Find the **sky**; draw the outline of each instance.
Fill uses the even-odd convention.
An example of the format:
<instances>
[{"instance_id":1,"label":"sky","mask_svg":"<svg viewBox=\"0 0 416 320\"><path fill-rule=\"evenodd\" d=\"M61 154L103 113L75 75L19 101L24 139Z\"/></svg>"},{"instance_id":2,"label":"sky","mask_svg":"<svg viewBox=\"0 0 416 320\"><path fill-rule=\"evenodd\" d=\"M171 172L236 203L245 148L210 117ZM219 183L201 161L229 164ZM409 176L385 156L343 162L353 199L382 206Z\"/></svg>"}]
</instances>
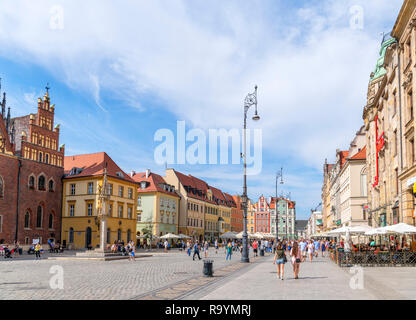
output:
<instances>
[{"instance_id":1,"label":"sky","mask_svg":"<svg viewBox=\"0 0 416 320\"><path fill-rule=\"evenodd\" d=\"M289 194L296 203L298 219L307 219L311 210L321 202L322 172L324 160L334 161L336 149L346 149L363 123L362 112L365 104L370 73L374 70L379 53L383 32L391 31L401 7L402 0L228 0L159 0L145 1L73 0L69 1L47 0L2 0L0 7L0 77L13 117L36 112L37 98L44 95L46 83L50 86L51 103L55 104L55 123L61 124L60 142L65 144L67 156L106 151L125 172L150 170L163 175L166 166L155 162L154 151L162 143L154 140L155 133L161 129L170 129L177 138L177 121L186 121L186 132L197 129L208 134L208 129L242 130L244 98L258 85L258 111L261 121L252 122L253 108L248 111L248 128L262 131L261 173L248 176L248 195L254 201L260 196L275 196L275 173L283 167L283 184L278 183L278 194ZM174 164L166 165L203 179L211 185L231 194L242 194L242 164Z\"/></svg>"}]
</instances>

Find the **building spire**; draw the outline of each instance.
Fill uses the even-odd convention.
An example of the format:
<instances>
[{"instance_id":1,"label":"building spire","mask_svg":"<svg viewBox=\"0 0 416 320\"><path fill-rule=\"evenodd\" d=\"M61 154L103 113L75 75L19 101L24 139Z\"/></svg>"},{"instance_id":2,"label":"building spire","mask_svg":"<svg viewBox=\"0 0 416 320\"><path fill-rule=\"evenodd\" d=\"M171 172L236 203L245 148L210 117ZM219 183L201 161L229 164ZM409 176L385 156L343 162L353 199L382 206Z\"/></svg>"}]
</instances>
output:
<instances>
[{"instance_id":1,"label":"building spire","mask_svg":"<svg viewBox=\"0 0 416 320\"><path fill-rule=\"evenodd\" d=\"M2 114L1 114L3 119L5 119L5 115L6 99L6 94L4 91L3 96L3 100L1 104L2 108Z\"/></svg>"},{"instance_id":2,"label":"building spire","mask_svg":"<svg viewBox=\"0 0 416 320\"><path fill-rule=\"evenodd\" d=\"M8 111L6 122L6 130L9 134L10 117L10 108L9 106Z\"/></svg>"}]
</instances>

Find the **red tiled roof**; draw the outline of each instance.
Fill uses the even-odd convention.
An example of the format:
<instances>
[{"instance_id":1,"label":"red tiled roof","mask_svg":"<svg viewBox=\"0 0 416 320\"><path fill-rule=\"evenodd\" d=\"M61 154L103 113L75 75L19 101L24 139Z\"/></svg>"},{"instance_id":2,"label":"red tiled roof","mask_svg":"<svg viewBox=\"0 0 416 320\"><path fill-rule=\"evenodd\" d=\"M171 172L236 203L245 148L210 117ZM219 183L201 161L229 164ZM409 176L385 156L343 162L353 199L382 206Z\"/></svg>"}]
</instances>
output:
<instances>
[{"instance_id":1,"label":"red tiled roof","mask_svg":"<svg viewBox=\"0 0 416 320\"><path fill-rule=\"evenodd\" d=\"M88 154L81 155L67 156L64 159L64 173L68 175L73 168L79 168L83 169L80 174L76 175L67 176L64 178L75 178L91 176L102 176L104 173L104 168L107 167L107 174L111 177L116 178L130 182L135 183L135 181L127 174L122 170L119 167L104 151L100 153ZM116 173L121 173L122 175L121 177Z\"/></svg>"},{"instance_id":2,"label":"red tiled roof","mask_svg":"<svg viewBox=\"0 0 416 320\"><path fill-rule=\"evenodd\" d=\"M138 183L144 182L148 182L147 188L143 189L142 190L139 186L138 189L138 193L157 192L159 192L174 196L179 197L177 193L175 192L171 192L167 191L160 186L160 184L167 184L163 177L155 173L150 172L149 176L150 177L146 178L146 172L142 172L144 173L137 173L132 176L133 180L137 182Z\"/></svg>"},{"instance_id":3,"label":"red tiled roof","mask_svg":"<svg viewBox=\"0 0 416 320\"><path fill-rule=\"evenodd\" d=\"M207 198L207 196L208 184L204 181L190 175L188 176L179 172L175 170L174 171L175 173L178 178L180 183L185 187L186 186L192 189L198 190L202 193L201 194L200 196L197 191L196 193L195 194L189 191L187 194L188 197L200 200L211 203L215 203Z\"/></svg>"},{"instance_id":4,"label":"red tiled roof","mask_svg":"<svg viewBox=\"0 0 416 320\"><path fill-rule=\"evenodd\" d=\"M346 162L347 161L348 153L350 152L346 151L340 151L341 167L342 168Z\"/></svg>"},{"instance_id":5,"label":"red tiled roof","mask_svg":"<svg viewBox=\"0 0 416 320\"><path fill-rule=\"evenodd\" d=\"M227 193L224 193L226 200L228 201L228 205L232 207L237 207L237 205L236 201L235 201L233 196Z\"/></svg>"},{"instance_id":6,"label":"red tiled roof","mask_svg":"<svg viewBox=\"0 0 416 320\"><path fill-rule=\"evenodd\" d=\"M349 159L353 160L365 160L366 158L366 146L364 146L364 148Z\"/></svg>"}]
</instances>

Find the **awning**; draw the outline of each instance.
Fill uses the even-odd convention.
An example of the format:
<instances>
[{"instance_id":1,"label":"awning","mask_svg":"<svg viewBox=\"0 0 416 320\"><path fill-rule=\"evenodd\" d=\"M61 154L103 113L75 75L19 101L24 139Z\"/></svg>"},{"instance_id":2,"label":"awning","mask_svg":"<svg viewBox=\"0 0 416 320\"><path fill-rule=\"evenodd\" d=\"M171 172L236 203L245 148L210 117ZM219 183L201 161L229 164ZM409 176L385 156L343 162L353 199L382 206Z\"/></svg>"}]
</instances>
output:
<instances>
[{"instance_id":1,"label":"awning","mask_svg":"<svg viewBox=\"0 0 416 320\"><path fill-rule=\"evenodd\" d=\"M408 179L406 183L407 187L409 188L413 186L414 186L414 185L416 182L416 177L411 177L413 178Z\"/></svg>"},{"instance_id":2,"label":"awning","mask_svg":"<svg viewBox=\"0 0 416 320\"><path fill-rule=\"evenodd\" d=\"M396 201L392 208L392 209L399 208L399 201ZM415 184L416 186L416 183Z\"/></svg>"}]
</instances>

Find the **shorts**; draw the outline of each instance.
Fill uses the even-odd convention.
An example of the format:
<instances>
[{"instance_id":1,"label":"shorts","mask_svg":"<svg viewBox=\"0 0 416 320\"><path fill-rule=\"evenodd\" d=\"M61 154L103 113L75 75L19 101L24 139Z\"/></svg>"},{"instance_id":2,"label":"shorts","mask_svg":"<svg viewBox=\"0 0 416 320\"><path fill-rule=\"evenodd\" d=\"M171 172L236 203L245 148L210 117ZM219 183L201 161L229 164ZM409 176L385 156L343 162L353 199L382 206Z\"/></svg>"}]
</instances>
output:
<instances>
[{"instance_id":1,"label":"shorts","mask_svg":"<svg viewBox=\"0 0 416 320\"><path fill-rule=\"evenodd\" d=\"M285 264L284 258L280 258L282 259L277 259L276 262L276 264L281 265L281 264Z\"/></svg>"},{"instance_id":2,"label":"shorts","mask_svg":"<svg viewBox=\"0 0 416 320\"><path fill-rule=\"evenodd\" d=\"M305 258L307 253L306 251L302 251L302 254Z\"/></svg>"},{"instance_id":3,"label":"shorts","mask_svg":"<svg viewBox=\"0 0 416 320\"><path fill-rule=\"evenodd\" d=\"M254 252L257 253L257 249L253 249Z\"/></svg>"},{"instance_id":4,"label":"shorts","mask_svg":"<svg viewBox=\"0 0 416 320\"><path fill-rule=\"evenodd\" d=\"M130 252L130 256L134 257L135 255L135 253L134 252Z\"/></svg>"}]
</instances>

